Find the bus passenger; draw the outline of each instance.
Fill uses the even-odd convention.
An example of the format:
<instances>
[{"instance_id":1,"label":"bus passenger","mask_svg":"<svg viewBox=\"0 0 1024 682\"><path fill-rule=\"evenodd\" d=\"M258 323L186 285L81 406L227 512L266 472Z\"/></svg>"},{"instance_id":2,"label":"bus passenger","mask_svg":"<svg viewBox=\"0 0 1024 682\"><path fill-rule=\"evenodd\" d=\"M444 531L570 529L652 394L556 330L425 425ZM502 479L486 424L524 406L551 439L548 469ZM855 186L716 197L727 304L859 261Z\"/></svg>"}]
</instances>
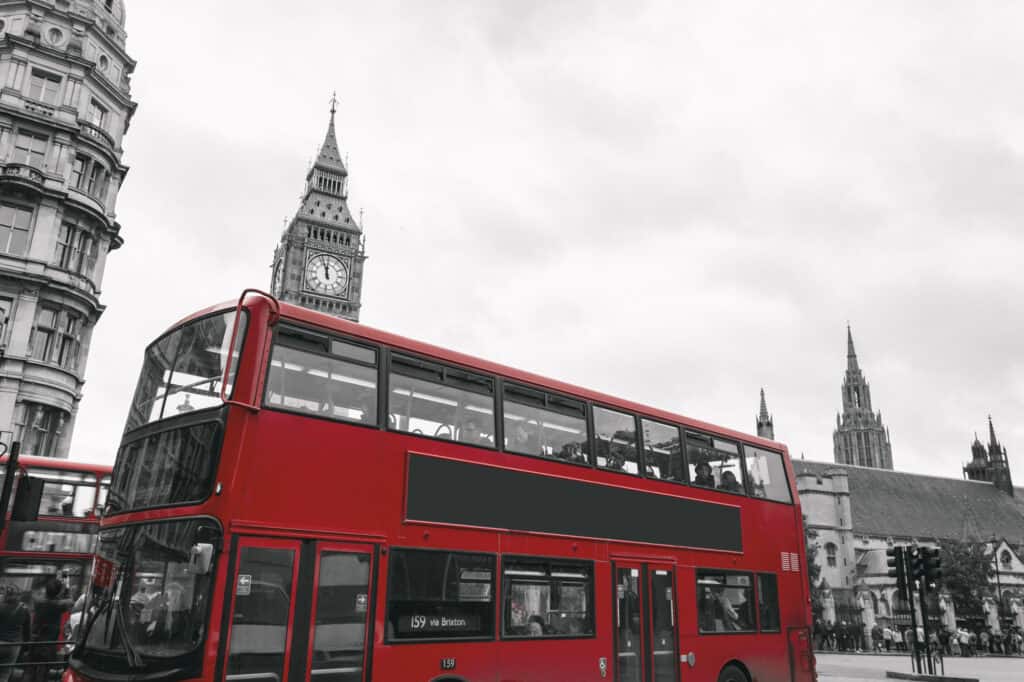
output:
<instances>
[{"instance_id":1,"label":"bus passenger","mask_svg":"<svg viewBox=\"0 0 1024 682\"><path fill-rule=\"evenodd\" d=\"M736 631L744 629L740 623L740 616L734 607L724 589L717 594L719 608L721 609L721 618L722 626L721 630L728 631Z\"/></svg>"},{"instance_id":2,"label":"bus passenger","mask_svg":"<svg viewBox=\"0 0 1024 682\"><path fill-rule=\"evenodd\" d=\"M740 493L742 491L734 473L730 471L725 471L722 475L720 484L718 489L730 492Z\"/></svg>"},{"instance_id":3,"label":"bus passenger","mask_svg":"<svg viewBox=\"0 0 1024 682\"><path fill-rule=\"evenodd\" d=\"M706 462L701 462L696 467L695 471L696 475L693 481L693 484L699 486L713 488L715 487L715 482L710 464Z\"/></svg>"},{"instance_id":4,"label":"bus passenger","mask_svg":"<svg viewBox=\"0 0 1024 682\"><path fill-rule=\"evenodd\" d=\"M587 459L583 452L579 443L566 443L555 455L560 459L566 461L580 463L587 463Z\"/></svg>"},{"instance_id":5,"label":"bus passenger","mask_svg":"<svg viewBox=\"0 0 1024 682\"><path fill-rule=\"evenodd\" d=\"M529 617L527 623L527 635L533 637L539 637L544 635L544 619L540 616L535 614L530 616Z\"/></svg>"},{"instance_id":6,"label":"bus passenger","mask_svg":"<svg viewBox=\"0 0 1024 682\"><path fill-rule=\"evenodd\" d=\"M493 445L491 437L482 433L478 425L475 417L470 416L460 428L458 438L459 442L475 445L480 445L489 447Z\"/></svg>"},{"instance_id":7,"label":"bus passenger","mask_svg":"<svg viewBox=\"0 0 1024 682\"><path fill-rule=\"evenodd\" d=\"M525 421L517 421L509 437L509 443L508 448L515 451L530 454L541 454L538 434L527 428Z\"/></svg>"}]
</instances>

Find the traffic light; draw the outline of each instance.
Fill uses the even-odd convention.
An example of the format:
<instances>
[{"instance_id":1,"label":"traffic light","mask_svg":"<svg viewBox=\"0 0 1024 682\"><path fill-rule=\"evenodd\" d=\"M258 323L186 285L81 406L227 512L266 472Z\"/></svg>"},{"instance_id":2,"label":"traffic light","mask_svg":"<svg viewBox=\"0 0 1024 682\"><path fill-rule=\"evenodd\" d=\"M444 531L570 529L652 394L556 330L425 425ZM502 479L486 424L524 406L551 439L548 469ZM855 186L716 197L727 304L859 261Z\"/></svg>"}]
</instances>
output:
<instances>
[{"instance_id":1,"label":"traffic light","mask_svg":"<svg viewBox=\"0 0 1024 682\"><path fill-rule=\"evenodd\" d=\"M916 581L925 577L925 569L923 548L919 547L910 547L908 550L909 557L908 562L910 566L910 573L912 580Z\"/></svg>"},{"instance_id":2,"label":"traffic light","mask_svg":"<svg viewBox=\"0 0 1024 682\"><path fill-rule=\"evenodd\" d=\"M922 548L924 568L924 575L926 584L930 585L936 583L941 580L942 576L941 560L938 548L929 548Z\"/></svg>"},{"instance_id":3,"label":"traffic light","mask_svg":"<svg viewBox=\"0 0 1024 682\"><path fill-rule=\"evenodd\" d=\"M905 547L901 546L897 546L886 549L888 572L888 576L896 578L899 592L904 598L907 593L907 579L906 570Z\"/></svg>"}]
</instances>

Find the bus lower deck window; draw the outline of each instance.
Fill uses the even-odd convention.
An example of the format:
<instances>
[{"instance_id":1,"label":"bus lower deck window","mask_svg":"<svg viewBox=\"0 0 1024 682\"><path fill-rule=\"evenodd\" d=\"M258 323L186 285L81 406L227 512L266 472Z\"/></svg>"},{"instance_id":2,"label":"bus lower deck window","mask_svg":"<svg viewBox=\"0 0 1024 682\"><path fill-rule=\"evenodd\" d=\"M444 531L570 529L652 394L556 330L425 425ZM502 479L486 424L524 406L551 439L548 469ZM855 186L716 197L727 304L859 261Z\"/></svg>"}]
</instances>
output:
<instances>
[{"instance_id":1,"label":"bus lower deck window","mask_svg":"<svg viewBox=\"0 0 1024 682\"><path fill-rule=\"evenodd\" d=\"M503 616L502 637L507 638L566 637L584 637L594 634L593 579L593 564L582 562L546 561L541 559L504 557L503 562Z\"/></svg>"},{"instance_id":2,"label":"bus lower deck window","mask_svg":"<svg viewBox=\"0 0 1024 682\"><path fill-rule=\"evenodd\" d=\"M701 633L751 632L754 628L754 596L752 575L739 573L702 570L697 572L698 621Z\"/></svg>"},{"instance_id":3,"label":"bus lower deck window","mask_svg":"<svg viewBox=\"0 0 1024 682\"><path fill-rule=\"evenodd\" d=\"M394 549L389 555L386 639L392 641L427 639L477 639L494 637L494 585L495 555L426 550Z\"/></svg>"}]
</instances>

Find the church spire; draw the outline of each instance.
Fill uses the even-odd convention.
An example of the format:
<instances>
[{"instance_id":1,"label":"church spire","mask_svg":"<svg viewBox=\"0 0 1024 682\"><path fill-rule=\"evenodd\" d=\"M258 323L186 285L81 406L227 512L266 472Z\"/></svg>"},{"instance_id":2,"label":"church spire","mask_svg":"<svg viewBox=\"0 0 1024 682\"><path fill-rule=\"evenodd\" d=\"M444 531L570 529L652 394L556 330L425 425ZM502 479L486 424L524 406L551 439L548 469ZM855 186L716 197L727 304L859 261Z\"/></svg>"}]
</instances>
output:
<instances>
[{"instance_id":1,"label":"church spire","mask_svg":"<svg viewBox=\"0 0 1024 682\"><path fill-rule=\"evenodd\" d=\"M848 350L847 354L848 364L848 371L854 372L859 371L859 367L852 337L852 331L849 322L847 326L848 336Z\"/></svg>"},{"instance_id":2,"label":"church spire","mask_svg":"<svg viewBox=\"0 0 1024 682\"><path fill-rule=\"evenodd\" d=\"M990 450L993 449L999 449L1000 447L995 433L992 418L990 414L988 417L989 433L990 437L989 446Z\"/></svg>"},{"instance_id":3,"label":"church spire","mask_svg":"<svg viewBox=\"0 0 1024 682\"><path fill-rule=\"evenodd\" d=\"M758 436L774 441L774 434L773 419L769 414L767 409L765 395L763 386L760 391L760 411L756 423L756 432Z\"/></svg>"},{"instance_id":4,"label":"church spire","mask_svg":"<svg viewBox=\"0 0 1024 682\"><path fill-rule=\"evenodd\" d=\"M995 433L991 414L988 418L989 434L989 443L986 450L975 433L975 440L972 446L972 461L963 467L964 476L970 480L991 482L998 488L1011 496L1015 495L1006 449L999 443Z\"/></svg>"},{"instance_id":5,"label":"church spire","mask_svg":"<svg viewBox=\"0 0 1024 682\"><path fill-rule=\"evenodd\" d=\"M883 424L880 411L876 412L872 405L871 388L860 368L852 336L852 331L848 323L847 328L847 367L842 387L842 412L837 415L837 427L833 434L834 444L834 456L837 463L893 470L891 442L888 430Z\"/></svg>"}]
</instances>

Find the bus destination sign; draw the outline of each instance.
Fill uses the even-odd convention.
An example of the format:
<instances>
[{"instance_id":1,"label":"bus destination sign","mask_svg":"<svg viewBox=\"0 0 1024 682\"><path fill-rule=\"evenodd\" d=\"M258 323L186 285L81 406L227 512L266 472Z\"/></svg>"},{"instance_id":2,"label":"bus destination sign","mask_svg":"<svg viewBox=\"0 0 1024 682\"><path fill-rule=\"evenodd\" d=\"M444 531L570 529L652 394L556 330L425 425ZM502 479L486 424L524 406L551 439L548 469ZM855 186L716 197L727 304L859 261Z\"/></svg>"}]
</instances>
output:
<instances>
[{"instance_id":1,"label":"bus destination sign","mask_svg":"<svg viewBox=\"0 0 1024 682\"><path fill-rule=\"evenodd\" d=\"M85 524L41 522L11 522L8 534L7 549L14 551L67 553L86 554L94 552L95 525Z\"/></svg>"},{"instance_id":2,"label":"bus destination sign","mask_svg":"<svg viewBox=\"0 0 1024 682\"><path fill-rule=\"evenodd\" d=\"M443 633L478 632L480 627L480 619L478 615L465 614L425 615L413 614L399 617L397 623L397 631L401 634L412 635L421 634L425 635Z\"/></svg>"}]
</instances>

